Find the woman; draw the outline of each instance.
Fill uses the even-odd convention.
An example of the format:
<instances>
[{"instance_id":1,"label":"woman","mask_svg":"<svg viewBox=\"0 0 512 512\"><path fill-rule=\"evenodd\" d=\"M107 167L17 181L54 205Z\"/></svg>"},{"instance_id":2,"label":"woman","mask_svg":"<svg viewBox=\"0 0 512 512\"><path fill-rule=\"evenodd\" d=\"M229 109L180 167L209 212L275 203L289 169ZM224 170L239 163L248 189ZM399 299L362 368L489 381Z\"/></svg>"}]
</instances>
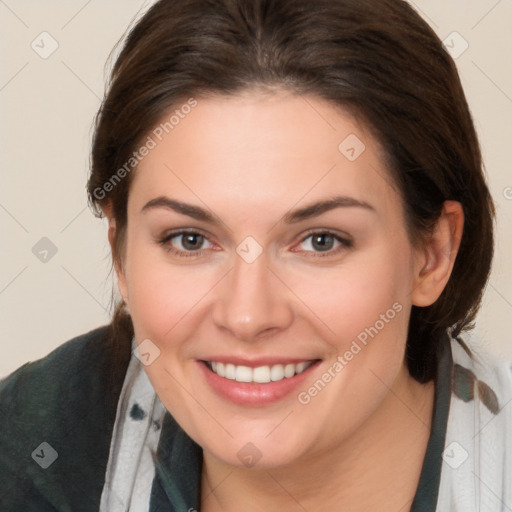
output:
<instances>
[{"instance_id":1,"label":"woman","mask_svg":"<svg viewBox=\"0 0 512 512\"><path fill-rule=\"evenodd\" d=\"M493 206L483 174L477 137L454 63L428 25L404 1L163 0L154 5L130 33L114 67L111 82L96 121L88 193L93 207L110 222L108 234L121 298L111 324L70 341L40 361L23 366L2 382L1 510L203 511L276 510L488 511L511 509L511 366L469 348L462 338L476 314L492 261Z\"/></svg>"}]
</instances>

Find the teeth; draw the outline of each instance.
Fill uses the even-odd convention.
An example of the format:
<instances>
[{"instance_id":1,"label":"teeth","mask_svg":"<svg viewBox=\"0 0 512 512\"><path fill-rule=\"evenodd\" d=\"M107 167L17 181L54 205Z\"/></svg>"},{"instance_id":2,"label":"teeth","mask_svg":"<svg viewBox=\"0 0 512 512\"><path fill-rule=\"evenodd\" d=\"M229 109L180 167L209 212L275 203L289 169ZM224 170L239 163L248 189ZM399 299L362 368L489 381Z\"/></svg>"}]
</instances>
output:
<instances>
[{"instance_id":1,"label":"teeth","mask_svg":"<svg viewBox=\"0 0 512 512\"><path fill-rule=\"evenodd\" d=\"M250 367L242 366L236 366L235 380L239 382L250 382L252 381L253 373L252 369Z\"/></svg>"},{"instance_id":2,"label":"teeth","mask_svg":"<svg viewBox=\"0 0 512 512\"><path fill-rule=\"evenodd\" d=\"M284 377L288 378L293 377L296 371L296 368L294 364L287 364L284 368Z\"/></svg>"},{"instance_id":3,"label":"teeth","mask_svg":"<svg viewBox=\"0 0 512 512\"><path fill-rule=\"evenodd\" d=\"M225 367L223 363L217 363L216 368L216 373L220 376L224 377L225 375Z\"/></svg>"},{"instance_id":4,"label":"teeth","mask_svg":"<svg viewBox=\"0 0 512 512\"><path fill-rule=\"evenodd\" d=\"M267 383L271 381L270 374L270 367L268 366L264 366L262 367L258 367L253 369L253 373L252 378L254 382L261 383Z\"/></svg>"},{"instance_id":5,"label":"teeth","mask_svg":"<svg viewBox=\"0 0 512 512\"><path fill-rule=\"evenodd\" d=\"M297 374L303 373L314 361L308 361L295 364L291 363L286 365L278 364L271 366L264 366L253 368L245 366L237 366L229 363L215 362L208 362L210 369L219 376L232 380L248 383L252 382L257 383L266 383L279 381L285 378L290 378Z\"/></svg>"},{"instance_id":6,"label":"teeth","mask_svg":"<svg viewBox=\"0 0 512 512\"><path fill-rule=\"evenodd\" d=\"M272 366L270 370L270 379L273 381L278 381L283 379L284 377L284 367L281 363L276 365Z\"/></svg>"},{"instance_id":7,"label":"teeth","mask_svg":"<svg viewBox=\"0 0 512 512\"><path fill-rule=\"evenodd\" d=\"M298 373L302 373L306 367L307 366L307 362L300 362L302 363L298 363L296 367L296 372Z\"/></svg>"},{"instance_id":8,"label":"teeth","mask_svg":"<svg viewBox=\"0 0 512 512\"><path fill-rule=\"evenodd\" d=\"M235 380L236 373L236 369L235 365L231 364L226 364L225 367L225 377L232 380ZM221 364L222 366L222 362L217 364Z\"/></svg>"}]
</instances>

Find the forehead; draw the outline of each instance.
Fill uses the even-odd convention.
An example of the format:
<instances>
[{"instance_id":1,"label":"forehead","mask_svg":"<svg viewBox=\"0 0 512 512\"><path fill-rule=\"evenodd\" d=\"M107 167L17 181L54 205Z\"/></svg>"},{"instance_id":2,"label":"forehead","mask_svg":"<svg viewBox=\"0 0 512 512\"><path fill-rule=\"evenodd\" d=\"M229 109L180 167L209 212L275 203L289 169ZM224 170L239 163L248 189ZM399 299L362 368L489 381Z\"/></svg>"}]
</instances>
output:
<instances>
[{"instance_id":1,"label":"forehead","mask_svg":"<svg viewBox=\"0 0 512 512\"><path fill-rule=\"evenodd\" d=\"M380 148L368 130L348 113L328 102L313 96L295 95L288 93L262 93L253 91L234 96L197 98L195 107L181 110L179 104L163 116L159 124L149 134L153 147L141 161L136 169L130 193L131 206L141 209L144 203L159 195L168 195L197 204L200 200L213 209L234 215L267 213L279 216L288 209L333 195L343 195L371 203L381 213L395 214L400 211L400 199L389 173L384 164Z\"/></svg>"}]
</instances>

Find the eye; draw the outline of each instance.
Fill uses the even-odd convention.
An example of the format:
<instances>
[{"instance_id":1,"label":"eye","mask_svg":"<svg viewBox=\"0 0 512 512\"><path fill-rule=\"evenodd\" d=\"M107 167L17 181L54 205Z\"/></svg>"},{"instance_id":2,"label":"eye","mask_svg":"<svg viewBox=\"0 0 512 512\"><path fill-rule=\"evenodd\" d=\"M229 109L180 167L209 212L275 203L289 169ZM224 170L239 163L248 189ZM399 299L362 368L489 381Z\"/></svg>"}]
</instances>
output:
<instances>
[{"instance_id":1,"label":"eye","mask_svg":"<svg viewBox=\"0 0 512 512\"><path fill-rule=\"evenodd\" d=\"M169 233L157 241L166 251L180 257L198 257L203 255L214 246L204 234L197 231L182 230ZM312 257L324 257L336 255L353 246L353 242L336 234L329 231L313 231L303 238L299 244L305 247L302 251L292 250L298 252L313 253L308 255ZM208 248L204 248L205 243L211 244Z\"/></svg>"},{"instance_id":2,"label":"eye","mask_svg":"<svg viewBox=\"0 0 512 512\"><path fill-rule=\"evenodd\" d=\"M202 247L204 243L209 240L202 234L196 231L188 231L182 230L168 234L157 242L164 247L166 251L167 251L181 257L194 257L202 255L205 251ZM174 239L178 239L180 247L176 248L175 245ZM212 246L211 242L207 242Z\"/></svg>"},{"instance_id":3,"label":"eye","mask_svg":"<svg viewBox=\"0 0 512 512\"><path fill-rule=\"evenodd\" d=\"M336 255L345 250L353 246L353 242L347 239L328 231L317 231L312 232L302 239L299 245L304 245L306 249L303 252L313 252L312 257L323 257Z\"/></svg>"}]
</instances>

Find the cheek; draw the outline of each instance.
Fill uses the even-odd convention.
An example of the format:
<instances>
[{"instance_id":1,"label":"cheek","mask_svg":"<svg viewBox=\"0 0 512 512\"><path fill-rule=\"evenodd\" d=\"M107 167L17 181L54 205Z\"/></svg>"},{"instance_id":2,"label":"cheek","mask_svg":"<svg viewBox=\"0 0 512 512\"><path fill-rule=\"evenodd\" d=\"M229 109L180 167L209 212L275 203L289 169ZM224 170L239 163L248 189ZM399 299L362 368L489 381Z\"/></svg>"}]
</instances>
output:
<instances>
[{"instance_id":1,"label":"cheek","mask_svg":"<svg viewBox=\"0 0 512 512\"><path fill-rule=\"evenodd\" d=\"M396 243L392 246L381 244L365 252L364 256L349 258L336 267L318 269L314 271L297 268L289 275L288 283L305 307L310 310L309 316L317 316L316 324L323 324L323 334L340 350L363 332L377 323L377 328L383 331L383 320L387 331L397 328L400 332L409 317L404 312L410 306L410 286L412 275L407 271L412 267L406 243ZM397 314L397 309L402 310L401 314Z\"/></svg>"},{"instance_id":2,"label":"cheek","mask_svg":"<svg viewBox=\"0 0 512 512\"><path fill-rule=\"evenodd\" d=\"M302 272L295 276L292 286L297 295L311 311L307 317L321 329L321 337L330 345L329 360L333 366L337 361L344 367L341 371L332 370L336 375L331 391L315 402L319 408L328 407L324 402L341 396L356 407L369 410L377 404L402 367L411 305L410 298L411 275L408 271L411 265L407 243L398 243L392 247L381 245L366 253L364 258L347 260L347 264L329 271L317 272L313 275ZM376 401L371 404L367 397L373 397Z\"/></svg>"},{"instance_id":3,"label":"cheek","mask_svg":"<svg viewBox=\"0 0 512 512\"><path fill-rule=\"evenodd\" d=\"M317 273L314 282L302 280L302 289L297 279L298 294L312 310L317 318L316 323L322 330L322 337L330 346L328 361L320 382L314 379L301 388L300 403L305 405L308 414L304 421L309 422L313 433L316 419L325 417L328 410L330 419L321 434L328 439L340 439L350 434L372 414L382 401L403 367L410 306L407 279L402 273L408 261L397 261L390 258L372 258L371 264L348 266L330 274L321 275ZM319 447L325 442L324 437L313 440Z\"/></svg>"},{"instance_id":4,"label":"cheek","mask_svg":"<svg viewBox=\"0 0 512 512\"><path fill-rule=\"evenodd\" d=\"M192 266L179 266L171 264L165 251L156 243L147 239L134 229L129 234L127 243L125 273L130 312L134 324L137 340L148 338L158 343L199 300L201 292L198 285L201 281L200 277L194 271Z\"/></svg>"},{"instance_id":5,"label":"cheek","mask_svg":"<svg viewBox=\"0 0 512 512\"><path fill-rule=\"evenodd\" d=\"M141 252L132 254L131 264L127 269L127 276L130 310L136 331L140 331L140 336L148 337L156 341L165 339L181 321L186 323L189 316L193 316L194 310L198 305L208 289L208 278L203 271L199 271L191 266L175 266L158 258L150 259Z\"/></svg>"}]
</instances>

